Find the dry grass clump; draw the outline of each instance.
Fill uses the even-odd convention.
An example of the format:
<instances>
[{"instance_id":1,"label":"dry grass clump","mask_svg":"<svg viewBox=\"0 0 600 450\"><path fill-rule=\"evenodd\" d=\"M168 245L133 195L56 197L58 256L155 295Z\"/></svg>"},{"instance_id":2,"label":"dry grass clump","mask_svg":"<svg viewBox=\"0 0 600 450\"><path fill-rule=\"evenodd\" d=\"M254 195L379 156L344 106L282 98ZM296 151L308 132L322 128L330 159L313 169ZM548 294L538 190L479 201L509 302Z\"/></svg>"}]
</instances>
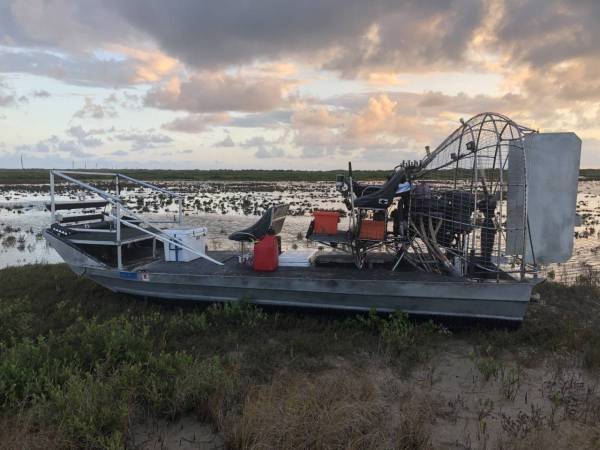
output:
<instances>
[{"instance_id":1,"label":"dry grass clump","mask_svg":"<svg viewBox=\"0 0 600 450\"><path fill-rule=\"evenodd\" d=\"M67 444L50 428L42 428L34 425L30 418L22 414L16 417L0 417L0 450L15 450L19 449L38 450L55 450L66 448Z\"/></svg>"},{"instance_id":2,"label":"dry grass clump","mask_svg":"<svg viewBox=\"0 0 600 450\"><path fill-rule=\"evenodd\" d=\"M335 370L312 376L289 373L278 374L271 384L256 387L247 396L240 415L229 419L225 429L230 445L236 448L251 449L292 448L323 449L430 449L430 439L427 427L431 417L426 411L427 402L413 401L409 393L393 399L384 396L375 380L366 372Z\"/></svg>"},{"instance_id":3,"label":"dry grass clump","mask_svg":"<svg viewBox=\"0 0 600 450\"><path fill-rule=\"evenodd\" d=\"M574 428L565 434L564 430L551 430L547 429L539 430L524 437L502 437L498 439L494 447L499 450L519 450L542 449L565 449L569 450L592 449L596 449L600 447L600 430L592 430L584 428Z\"/></svg>"}]
</instances>

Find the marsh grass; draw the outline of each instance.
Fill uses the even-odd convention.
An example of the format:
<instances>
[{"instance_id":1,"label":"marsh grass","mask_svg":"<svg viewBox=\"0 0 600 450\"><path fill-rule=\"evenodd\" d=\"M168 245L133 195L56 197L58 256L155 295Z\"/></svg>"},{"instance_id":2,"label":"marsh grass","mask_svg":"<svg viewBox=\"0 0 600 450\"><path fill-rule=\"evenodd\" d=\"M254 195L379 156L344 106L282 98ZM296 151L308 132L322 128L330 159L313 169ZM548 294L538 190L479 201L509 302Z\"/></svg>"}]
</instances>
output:
<instances>
[{"instance_id":1,"label":"marsh grass","mask_svg":"<svg viewBox=\"0 0 600 450\"><path fill-rule=\"evenodd\" d=\"M3 442L15 442L26 438L30 448L122 448L128 445L134 425L149 418L174 420L186 414L193 414L222 431L229 443L240 448L259 439L242 424L260 422L259 405L288 400L296 405L288 413L290 430L310 416L315 427L323 427L325 441L310 443L315 448L330 448L329 443L342 442L356 448L369 448L371 443L389 439L389 425L381 422L384 412L377 402L361 404L372 388L366 380L332 379L323 374L335 367L336 357L358 362L372 359L393 360L395 365L406 370L429 357L438 329L431 324L414 324L402 315L349 318L292 312L266 312L242 300L236 303L203 307L197 304L180 306L166 302L150 302L111 293L89 281L73 276L63 264L6 269L0 272L0 323L0 428ZM428 439L421 420L414 423L406 420L404 440L427 443ZM325 416L312 416L311 401L322 402L329 407ZM290 384L314 399L304 401L296 394L284 392ZM272 432L263 431L268 443L273 441ZM289 383L279 374L292 373ZM326 426L324 421L338 421Z\"/></svg>"},{"instance_id":2,"label":"marsh grass","mask_svg":"<svg viewBox=\"0 0 600 450\"><path fill-rule=\"evenodd\" d=\"M174 423L186 416L211 424L231 448L376 448L425 449L433 447L432 432L436 419L457 425L468 409L460 391L451 393L444 418L435 392L440 349L459 345L473 349L467 358L490 387L495 400L483 398L472 407L478 443L501 448L523 448L522 444L553 442L549 436L566 420L591 428L600 425L600 396L595 385L583 383L566 369L574 368L597 372L600 368L600 312L598 287L589 286L566 287L549 283L538 288L544 304L532 305L523 325L515 330L476 324L450 331L439 323L410 320L405 314L378 315L374 311L361 315L319 314L302 311L262 310L242 299L236 303L207 305L146 301L112 293L89 281L73 276L63 264L6 269L0 272L0 449L27 448L131 448L137 424L159 421ZM540 388L553 405L551 411L542 411L531 405L521 412L500 417L497 402L513 403L523 392L522 368L550 355L556 360L556 373ZM414 368L429 367L418 386L407 380ZM499 416L502 436L494 435L489 426ZM600 438L583 434L589 442L600 442Z\"/></svg>"},{"instance_id":3,"label":"marsh grass","mask_svg":"<svg viewBox=\"0 0 600 450\"><path fill-rule=\"evenodd\" d=\"M576 355L584 368L594 371L600 369L600 287L593 285L578 285L568 286L550 282L546 282L536 288L543 300L543 304L531 304L524 321L517 329L510 329L482 327L471 329L466 332L469 339L476 343L479 353L484 353L496 359L501 352L512 353L519 362L525 365L536 363L540 358L549 353Z\"/></svg>"}]
</instances>

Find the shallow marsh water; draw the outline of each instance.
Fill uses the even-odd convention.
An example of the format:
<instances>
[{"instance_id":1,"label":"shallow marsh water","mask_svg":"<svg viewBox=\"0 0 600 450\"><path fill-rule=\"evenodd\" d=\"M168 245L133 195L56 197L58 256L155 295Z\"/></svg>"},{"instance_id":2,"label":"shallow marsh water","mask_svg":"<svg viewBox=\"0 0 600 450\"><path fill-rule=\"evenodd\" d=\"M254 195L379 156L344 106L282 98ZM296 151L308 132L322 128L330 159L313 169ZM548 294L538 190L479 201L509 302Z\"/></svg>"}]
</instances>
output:
<instances>
[{"instance_id":1,"label":"shallow marsh water","mask_svg":"<svg viewBox=\"0 0 600 450\"><path fill-rule=\"evenodd\" d=\"M289 203L290 209L282 234L283 248L304 247L308 245L304 237L313 209L337 209L344 214L345 208L332 182L181 182L162 185L185 195L184 205L184 225L209 227L209 249L235 248L236 244L228 240L227 236L232 232L250 225L273 203ZM0 268L31 263L54 263L62 261L41 236L41 231L50 224L50 215L43 206L49 200L48 185L0 185ZM600 270L600 181L582 181L579 185L577 211L582 218L582 226L577 227L574 238L574 256L569 262L550 268L557 280L571 281L580 274ZM151 193L144 188L126 189L121 191L126 207L138 213L142 213L151 220L173 219L179 210L177 204L162 194ZM76 200L91 200L96 197L66 185L58 185L57 201ZM346 226L343 218L341 227Z\"/></svg>"}]
</instances>

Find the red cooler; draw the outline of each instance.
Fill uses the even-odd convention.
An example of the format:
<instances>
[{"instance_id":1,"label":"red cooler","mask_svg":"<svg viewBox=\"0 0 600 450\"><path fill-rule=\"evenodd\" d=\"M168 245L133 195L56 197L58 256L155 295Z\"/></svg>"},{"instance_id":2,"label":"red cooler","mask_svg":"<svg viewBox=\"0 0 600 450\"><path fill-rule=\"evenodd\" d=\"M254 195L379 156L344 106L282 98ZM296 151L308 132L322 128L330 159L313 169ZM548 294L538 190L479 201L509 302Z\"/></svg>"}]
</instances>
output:
<instances>
[{"instance_id":1,"label":"red cooler","mask_svg":"<svg viewBox=\"0 0 600 450\"><path fill-rule=\"evenodd\" d=\"M265 235L260 241L256 242L254 246L253 269L256 271L275 271L278 266L279 247L277 237L272 235Z\"/></svg>"},{"instance_id":2,"label":"red cooler","mask_svg":"<svg viewBox=\"0 0 600 450\"><path fill-rule=\"evenodd\" d=\"M337 226L339 219L340 214L338 212L326 211L314 211L313 215L315 219L314 222L314 234L337 235Z\"/></svg>"}]
</instances>

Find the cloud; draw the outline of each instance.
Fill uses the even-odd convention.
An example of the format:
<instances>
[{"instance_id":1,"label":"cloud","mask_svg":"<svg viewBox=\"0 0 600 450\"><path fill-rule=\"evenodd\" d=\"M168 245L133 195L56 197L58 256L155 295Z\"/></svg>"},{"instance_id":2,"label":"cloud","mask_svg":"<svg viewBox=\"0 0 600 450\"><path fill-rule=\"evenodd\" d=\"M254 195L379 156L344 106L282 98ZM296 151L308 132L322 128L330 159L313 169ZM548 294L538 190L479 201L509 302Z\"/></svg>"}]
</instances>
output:
<instances>
[{"instance_id":1,"label":"cloud","mask_svg":"<svg viewBox=\"0 0 600 450\"><path fill-rule=\"evenodd\" d=\"M171 144L174 140L169 136L164 134L156 133L151 130L144 132L132 131L119 133L115 135L116 139L121 141L130 142L131 144L131 150L136 151L162 147Z\"/></svg>"},{"instance_id":2,"label":"cloud","mask_svg":"<svg viewBox=\"0 0 600 450\"><path fill-rule=\"evenodd\" d=\"M235 143L229 134L221 141L219 141L213 144L213 147L235 147Z\"/></svg>"},{"instance_id":3,"label":"cloud","mask_svg":"<svg viewBox=\"0 0 600 450\"><path fill-rule=\"evenodd\" d=\"M43 90L37 90L32 93L33 97L38 98L48 98L52 95L47 91L42 89Z\"/></svg>"},{"instance_id":4,"label":"cloud","mask_svg":"<svg viewBox=\"0 0 600 450\"><path fill-rule=\"evenodd\" d=\"M105 134L106 131L102 129L96 129L87 131L80 125L70 127L67 131L67 134L77 139L78 142L85 147L97 147L103 144L103 142L97 135Z\"/></svg>"},{"instance_id":5,"label":"cloud","mask_svg":"<svg viewBox=\"0 0 600 450\"><path fill-rule=\"evenodd\" d=\"M94 155L84 150L78 141L74 140L69 140L61 138L55 135L53 135L46 139L33 144L28 144L18 145L14 147L16 152L37 156L41 154L48 154L57 155L63 157L78 157L93 158Z\"/></svg>"},{"instance_id":6,"label":"cloud","mask_svg":"<svg viewBox=\"0 0 600 450\"><path fill-rule=\"evenodd\" d=\"M255 136L251 138L250 138L242 143L241 146L249 148L263 146L270 144L272 143L268 141L262 136Z\"/></svg>"},{"instance_id":7,"label":"cloud","mask_svg":"<svg viewBox=\"0 0 600 450\"><path fill-rule=\"evenodd\" d=\"M413 115L406 114L399 106L400 102L392 99L389 94L375 94L359 99L354 99L344 107L336 106L314 105L302 108L291 118L294 129L293 143L302 150L302 157L319 157L336 152L348 152L360 149L413 149L421 145L422 139L431 139L431 135L418 129L423 126L422 130L431 129Z\"/></svg>"},{"instance_id":8,"label":"cloud","mask_svg":"<svg viewBox=\"0 0 600 450\"><path fill-rule=\"evenodd\" d=\"M88 97L84 98L84 104L81 109L75 112L74 117L83 119L84 118L102 119L109 118L114 118L118 115L112 103L114 103L114 98L110 96L101 103L95 103L92 98Z\"/></svg>"},{"instance_id":9,"label":"cloud","mask_svg":"<svg viewBox=\"0 0 600 450\"><path fill-rule=\"evenodd\" d=\"M262 159L269 158L280 158L285 156L285 151L279 147L275 147L268 149L264 147L260 147L255 153L255 157L258 158Z\"/></svg>"},{"instance_id":10,"label":"cloud","mask_svg":"<svg viewBox=\"0 0 600 450\"><path fill-rule=\"evenodd\" d=\"M285 135L280 138L272 141L266 139L262 136L255 136L241 143L240 146L246 148L256 148L254 156L261 159L276 158L283 158L287 153L279 146L284 143Z\"/></svg>"},{"instance_id":11,"label":"cloud","mask_svg":"<svg viewBox=\"0 0 600 450\"><path fill-rule=\"evenodd\" d=\"M0 90L0 107L3 107L12 106L16 104L16 98L14 94L6 93L2 93Z\"/></svg>"},{"instance_id":12,"label":"cloud","mask_svg":"<svg viewBox=\"0 0 600 450\"><path fill-rule=\"evenodd\" d=\"M0 47L0 72L9 73L25 73L52 78L74 85L114 87L125 86L138 83L137 68L136 62L128 59L120 60L105 60L99 59L92 54L79 54L71 55L36 49L8 49Z\"/></svg>"},{"instance_id":13,"label":"cloud","mask_svg":"<svg viewBox=\"0 0 600 450\"><path fill-rule=\"evenodd\" d=\"M215 113L213 114L192 114L182 117L177 118L170 122L163 124L162 129L187 133L200 133L209 129L214 125L221 125L226 123L231 119L228 113Z\"/></svg>"},{"instance_id":14,"label":"cloud","mask_svg":"<svg viewBox=\"0 0 600 450\"><path fill-rule=\"evenodd\" d=\"M0 80L0 107L6 107L13 106L17 104L17 96L15 92L11 89L9 87L1 78Z\"/></svg>"},{"instance_id":15,"label":"cloud","mask_svg":"<svg viewBox=\"0 0 600 450\"><path fill-rule=\"evenodd\" d=\"M287 2L264 0L248 3L233 2L186 1L171 5L158 0L131 0L127 2L113 0L112 5L116 11L137 29L154 38L161 48L192 66L200 68L213 68L247 64L257 61L296 59L324 63L326 67L345 72L355 72L365 66L412 68L416 65L430 64L458 66L473 34L482 19L484 11L482 2L475 0L455 0L442 3L432 0L398 2L394 0L373 0L369 2L358 0L333 0L325 2Z\"/></svg>"},{"instance_id":16,"label":"cloud","mask_svg":"<svg viewBox=\"0 0 600 450\"><path fill-rule=\"evenodd\" d=\"M249 113L241 116L239 115L232 117L231 122L228 124L233 127L262 128L276 128L289 125L293 112L288 109L275 109L277 110L259 113Z\"/></svg>"},{"instance_id":17,"label":"cloud","mask_svg":"<svg viewBox=\"0 0 600 450\"><path fill-rule=\"evenodd\" d=\"M578 58L599 57L600 30L597 25L600 14L600 3L593 1L572 2L567 0L531 0L525 1L505 0L502 16L497 28L494 45L499 49L505 48L510 52L512 61L525 62L537 67L551 67L558 63Z\"/></svg>"},{"instance_id":18,"label":"cloud","mask_svg":"<svg viewBox=\"0 0 600 450\"><path fill-rule=\"evenodd\" d=\"M328 0L324 2L286 2L262 0L252 2L184 0L172 4L156 0L0 0L0 73L26 73L52 78L72 85L119 89L106 98L105 89L90 90L75 118L113 120L124 109L158 108L186 113L162 125L163 130L197 133L225 124L232 133L213 145L220 147L243 146L263 156L278 155L280 150L307 157L324 158L346 153L358 158L395 158L407 151L418 153L424 144L433 146L457 125L456 119L488 110L503 113L526 125L545 130L575 130L592 140L600 137L600 3L588 0L575 3L564 0L404 0ZM95 148L119 135L139 135L126 141L135 149L172 145L161 141L157 131L122 131L103 134L79 126L61 138L64 152ZM47 98L46 84L38 84L18 91L0 83L0 106L27 108L25 91L31 100ZM428 85L416 75L437 72L431 79L440 80L442 74L452 72L452 76ZM59 151L60 145L42 140L37 150ZM254 141L247 136L263 134L267 136L282 135L282 139ZM462 72L466 74L463 86L455 81ZM488 81L472 83L475 73ZM19 89L30 78L20 77ZM411 92L400 92L403 81Z\"/></svg>"},{"instance_id":19,"label":"cloud","mask_svg":"<svg viewBox=\"0 0 600 450\"><path fill-rule=\"evenodd\" d=\"M325 106L321 105L302 105L297 109L295 110L292 119L292 125L297 128L304 127L335 127L341 124L339 116Z\"/></svg>"},{"instance_id":20,"label":"cloud","mask_svg":"<svg viewBox=\"0 0 600 450\"><path fill-rule=\"evenodd\" d=\"M285 97L291 83L284 80L269 78L250 79L239 76L233 76L217 73L201 73L193 76L184 82L174 78L167 84L152 89L145 98L146 106L165 109L185 111L197 113L233 111L253 112L268 111L280 107L286 102Z\"/></svg>"}]
</instances>

